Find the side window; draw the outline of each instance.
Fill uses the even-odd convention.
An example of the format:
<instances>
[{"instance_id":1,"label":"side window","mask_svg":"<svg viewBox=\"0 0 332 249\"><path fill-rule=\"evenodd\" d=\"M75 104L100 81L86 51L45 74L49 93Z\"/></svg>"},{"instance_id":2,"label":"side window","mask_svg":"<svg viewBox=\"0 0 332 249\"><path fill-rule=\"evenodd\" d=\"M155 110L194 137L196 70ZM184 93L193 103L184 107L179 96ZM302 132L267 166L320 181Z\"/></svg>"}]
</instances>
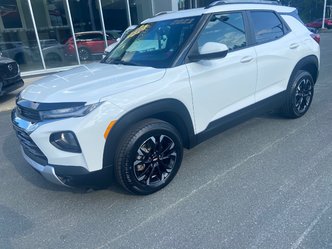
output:
<instances>
[{"instance_id":1,"label":"side window","mask_svg":"<svg viewBox=\"0 0 332 249\"><path fill-rule=\"evenodd\" d=\"M242 13L229 13L227 14L217 14L212 16L209 22L199 36L198 41L198 49L200 49L205 43L210 42L216 42L224 44L229 48L229 52L238 49L244 48L247 44L245 31L243 17Z\"/></svg>"},{"instance_id":2,"label":"side window","mask_svg":"<svg viewBox=\"0 0 332 249\"><path fill-rule=\"evenodd\" d=\"M97 41L103 40L103 35L101 34L93 33L86 36L87 41L88 40Z\"/></svg>"},{"instance_id":3,"label":"side window","mask_svg":"<svg viewBox=\"0 0 332 249\"><path fill-rule=\"evenodd\" d=\"M103 41L104 39L103 34L96 34L96 36L92 39L98 41Z\"/></svg>"},{"instance_id":4,"label":"side window","mask_svg":"<svg viewBox=\"0 0 332 249\"><path fill-rule=\"evenodd\" d=\"M263 43L275 40L283 36L284 34L284 28L282 23L275 13L266 11L252 11L251 13L251 17L253 22L255 35L257 44L258 43Z\"/></svg>"}]
</instances>

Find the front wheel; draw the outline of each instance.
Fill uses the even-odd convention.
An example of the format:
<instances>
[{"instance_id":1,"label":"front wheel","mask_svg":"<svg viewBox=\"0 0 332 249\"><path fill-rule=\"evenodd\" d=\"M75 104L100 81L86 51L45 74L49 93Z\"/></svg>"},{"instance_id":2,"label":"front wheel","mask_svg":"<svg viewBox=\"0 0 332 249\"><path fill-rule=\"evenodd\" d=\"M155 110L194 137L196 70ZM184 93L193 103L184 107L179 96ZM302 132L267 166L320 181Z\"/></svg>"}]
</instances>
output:
<instances>
[{"instance_id":1,"label":"front wheel","mask_svg":"<svg viewBox=\"0 0 332 249\"><path fill-rule=\"evenodd\" d=\"M131 127L122 139L117 150L115 158L115 175L118 181L124 188L130 192L137 194L145 195L153 193L165 187L175 176L181 164L183 155L183 148L181 138L175 127L168 123L160 120L152 119L142 121Z\"/></svg>"},{"instance_id":2,"label":"front wheel","mask_svg":"<svg viewBox=\"0 0 332 249\"><path fill-rule=\"evenodd\" d=\"M289 86L287 90L287 94L285 103L283 108L283 112L287 117L292 118L298 118L304 115L308 110L311 104L313 98L314 92L314 82L311 74L306 71L300 70L292 77Z\"/></svg>"}]
</instances>

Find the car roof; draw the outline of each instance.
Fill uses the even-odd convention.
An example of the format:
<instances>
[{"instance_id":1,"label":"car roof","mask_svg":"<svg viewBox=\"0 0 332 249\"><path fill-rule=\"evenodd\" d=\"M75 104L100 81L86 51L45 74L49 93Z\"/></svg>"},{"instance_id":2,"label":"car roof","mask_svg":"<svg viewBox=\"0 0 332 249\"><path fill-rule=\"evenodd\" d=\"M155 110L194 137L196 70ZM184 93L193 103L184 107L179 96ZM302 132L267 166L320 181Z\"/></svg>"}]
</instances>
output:
<instances>
[{"instance_id":1,"label":"car roof","mask_svg":"<svg viewBox=\"0 0 332 249\"><path fill-rule=\"evenodd\" d=\"M248 3L244 4L240 3L237 4L233 3L228 4L223 4L210 7L206 8L200 8L183 10L171 12L168 12L164 14L162 13L150 18L143 21L142 24L147 23L173 19L189 17L196 16L200 16L206 14L222 12L241 10L270 10L275 11L279 13L290 13L296 10L295 8L286 6L267 4L254 4Z\"/></svg>"},{"instance_id":2,"label":"car roof","mask_svg":"<svg viewBox=\"0 0 332 249\"><path fill-rule=\"evenodd\" d=\"M82 32L78 32L74 34L76 35L80 35L95 34L103 34L102 31L86 31Z\"/></svg>"}]
</instances>

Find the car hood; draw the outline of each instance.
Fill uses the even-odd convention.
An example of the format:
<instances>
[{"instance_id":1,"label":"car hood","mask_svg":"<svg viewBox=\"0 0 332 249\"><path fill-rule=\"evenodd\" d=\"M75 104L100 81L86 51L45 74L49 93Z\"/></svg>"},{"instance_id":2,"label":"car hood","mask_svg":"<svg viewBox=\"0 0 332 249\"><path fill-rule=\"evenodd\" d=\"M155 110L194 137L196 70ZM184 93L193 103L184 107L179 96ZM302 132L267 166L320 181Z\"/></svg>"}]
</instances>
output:
<instances>
[{"instance_id":1,"label":"car hood","mask_svg":"<svg viewBox=\"0 0 332 249\"><path fill-rule=\"evenodd\" d=\"M7 64L15 62L15 61L11 59L6 57L1 57L0 55L0 64Z\"/></svg>"},{"instance_id":2,"label":"car hood","mask_svg":"<svg viewBox=\"0 0 332 249\"><path fill-rule=\"evenodd\" d=\"M147 67L108 64L100 63L95 63L81 66L64 72L51 75L35 82L22 91L21 98L36 102L45 103L72 102L82 102L93 103L98 101L102 98L108 96L147 84L160 80L164 75L166 70Z\"/></svg>"}]
</instances>

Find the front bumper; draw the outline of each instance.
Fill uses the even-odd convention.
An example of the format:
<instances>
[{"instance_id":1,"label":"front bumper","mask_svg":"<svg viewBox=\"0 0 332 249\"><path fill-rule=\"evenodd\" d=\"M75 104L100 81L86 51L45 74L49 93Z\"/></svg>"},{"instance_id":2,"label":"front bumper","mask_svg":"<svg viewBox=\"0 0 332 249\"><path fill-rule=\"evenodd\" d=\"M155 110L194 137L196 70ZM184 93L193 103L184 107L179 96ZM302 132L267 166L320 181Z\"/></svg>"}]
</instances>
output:
<instances>
[{"instance_id":1,"label":"front bumper","mask_svg":"<svg viewBox=\"0 0 332 249\"><path fill-rule=\"evenodd\" d=\"M64 186L68 187L70 186L64 183L64 182L60 180L60 178L56 175L54 167L53 167L49 165L44 165L46 166L37 163L37 162L34 161L26 155L23 149L22 148L22 153L25 160L37 171L47 180L55 184Z\"/></svg>"},{"instance_id":2,"label":"front bumper","mask_svg":"<svg viewBox=\"0 0 332 249\"><path fill-rule=\"evenodd\" d=\"M90 172L83 167L77 166L73 166L53 165L48 163L48 159L31 138L30 134L38 128L41 125L37 123L32 123L17 116L14 108L11 116L13 127L15 131L19 141L21 144L21 148L22 154L25 160L38 172L47 180L58 185L67 186L67 187L71 186L70 181L74 176L88 175Z\"/></svg>"},{"instance_id":3,"label":"front bumper","mask_svg":"<svg viewBox=\"0 0 332 249\"><path fill-rule=\"evenodd\" d=\"M6 93L12 92L12 91L16 90L24 85L24 83L22 79L20 77L19 79L14 81L6 80L0 80L0 96Z\"/></svg>"},{"instance_id":4,"label":"front bumper","mask_svg":"<svg viewBox=\"0 0 332 249\"><path fill-rule=\"evenodd\" d=\"M69 118L36 122L29 121L19 115L15 108L12 113L12 124L21 145L24 158L33 168L42 174L45 178L54 183L62 185L68 185L70 186L77 185L78 180L80 185L84 185L84 181L88 181L91 177L98 176L105 170L108 171L108 165L104 168L103 159L105 143L104 133L109 124L111 114L117 113L118 108L110 103L106 102L98 109L83 117L77 118ZM72 131L76 136L82 150L82 153L74 153L60 150L50 143L50 134L64 130Z\"/></svg>"}]
</instances>

